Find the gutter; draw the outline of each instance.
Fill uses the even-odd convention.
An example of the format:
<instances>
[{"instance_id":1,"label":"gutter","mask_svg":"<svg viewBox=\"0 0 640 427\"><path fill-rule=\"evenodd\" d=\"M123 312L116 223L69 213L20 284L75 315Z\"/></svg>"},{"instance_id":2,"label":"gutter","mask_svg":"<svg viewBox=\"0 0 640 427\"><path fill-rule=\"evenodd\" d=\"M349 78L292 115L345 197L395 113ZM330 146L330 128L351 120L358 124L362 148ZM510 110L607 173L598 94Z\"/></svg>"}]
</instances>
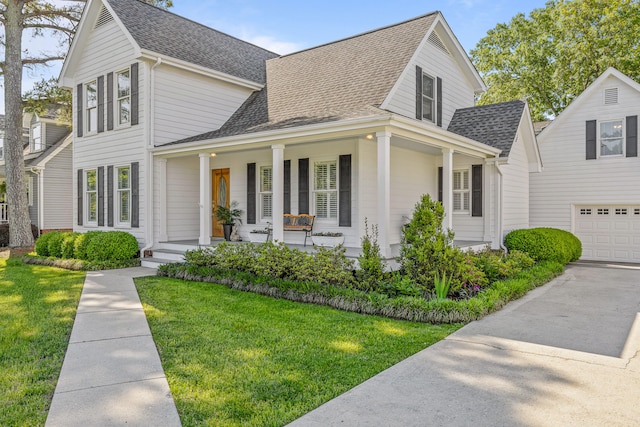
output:
<instances>
[{"instance_id":1,"label":"gutter","mask_svg":"<svg viewBox=\"0 0 640 427\"><path fill-rule=\"evenodd\" d=\"M502 162L497 156L494 161L494 164L499 175L499 181L498 204L498 228L499 246L505 254L508 249L504 246L503 235L503 216L504 194L504 176L500 166Z\"/></svg>"},{"instance_id":2,"label":"gutter","mask_svg":"<svg viewBox=\"0 0 640 427\"><path fill-rule=\"evenodd\" d=\"M42 191L44 184L44 177L43 173L45 168L42 166L35 167L30 167L29 171L34 174L38 177L38 235L40 235L40 231L44 228L44 192Z\"/></svg>"}]
</instances>

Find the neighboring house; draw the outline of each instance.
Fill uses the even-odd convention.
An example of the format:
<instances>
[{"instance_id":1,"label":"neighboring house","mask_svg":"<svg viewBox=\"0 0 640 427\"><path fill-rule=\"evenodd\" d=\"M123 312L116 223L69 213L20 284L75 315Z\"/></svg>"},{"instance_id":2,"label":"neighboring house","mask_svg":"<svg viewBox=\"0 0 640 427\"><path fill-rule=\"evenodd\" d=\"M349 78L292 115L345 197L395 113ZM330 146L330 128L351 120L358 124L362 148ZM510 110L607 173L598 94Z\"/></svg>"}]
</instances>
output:
<instances>
[{"instance_id":1,"label":"neighboring house","mask_svg":"<svg viewBox=\"0 0 640 427\"><path fill-rule=\"evenodd\" d=\"M302 244L302 233L283 231L283 213L315 215L314 231L343 232L346 247L359 248L365 221L378 225L381 251L387 258L398 254L402 227L423 193L442 201L446 212L445 225L454 230L460 245L487 244L497 248L508 230L529 226L528 191L530 171L540 171L541 164L527 103L515 102L474 108L474 97L487 88L441 14L437 12L283 57L137 0L89 0L61 73L60 84L74 90L74 155L74 230L121 229L134 233L144 250L161 248L166 242L185 241L206 245L223 232L212 218L212 204L237 201L244 212L240 235L246 238L252 229L273 225L274 240Z\"/></svg>"},{"instance_id":2,"label":"neighboring house","mask_svg":"<svg viewBox=\"0 0 640 427\"><path fill-rule=\"evenodd\" d=\"M640 160L638 156L638 114L640 110L640 85L614 68L609 68L581 94L547 127L538 136L544 167L544 173L531 175L530 206L531 210L530 221L532 226L558 227L574 233L579 237L583 245L583 259L591 260L630 262L640 262L640 190L637 185L640 178Z\"/></svg>"},{"instance_id":3,"label":"neighboring house","mask_svg":"<svg viewBox=\"0 0 640 427\"><path fill-rule=\"evenodd\" d=\"M72 230L72 212L71 208L73 204L72 191L72 138L70 129L67 125L58 123L54 109L42 115L28 113L23 114L25 176L27 189L29 214L32 224L36 225L41 233L56 230ZM0 197L0 222L8 222L8 207L3 193ZM5 182L5 164L4 157L0 157L0 181Z\"/></svg>"}]
</instances>

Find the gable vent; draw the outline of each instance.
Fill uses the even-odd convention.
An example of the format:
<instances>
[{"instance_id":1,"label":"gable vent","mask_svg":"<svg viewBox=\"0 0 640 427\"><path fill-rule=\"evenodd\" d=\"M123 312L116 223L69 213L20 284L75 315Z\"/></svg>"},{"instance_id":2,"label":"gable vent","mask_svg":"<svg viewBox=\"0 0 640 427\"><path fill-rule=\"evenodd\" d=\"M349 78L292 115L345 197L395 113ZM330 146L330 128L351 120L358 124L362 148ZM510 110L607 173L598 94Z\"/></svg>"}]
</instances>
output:
<instances>
[{"instance_id":1,"label":"gable vent","mask_svg":"<svg viewBox=\"0 0 640 427\"><path fill-rule=\"evenodd\" d=\"M610 105L617 104L618 102L618 88L609 88L604 90L604 104L606 105Z\"/></svg>"},{"instance_id":2,"label":"gable vent","mask_svg":"<svg viewBox=\"0 0 640 427\"><path fill-rule=\"evenodd\" d=\"M450 55L449 51L448 50L442 41L439 37L435 32L431 32L429 36L428 41L437 48L442 51L448 55Z\"/></svg>"},{"instance_id":3,"label":"gable vent","mask_svg":"<svg viewBox=\"0 0 640 427\"><path fill-rule=\"evenodd\" d=\"M98 28L103 26L113 21L114 20L112 16L106 8L105 6L102 6L99 16L97 20L94 28Z\"/></svg>"}]
</instances>

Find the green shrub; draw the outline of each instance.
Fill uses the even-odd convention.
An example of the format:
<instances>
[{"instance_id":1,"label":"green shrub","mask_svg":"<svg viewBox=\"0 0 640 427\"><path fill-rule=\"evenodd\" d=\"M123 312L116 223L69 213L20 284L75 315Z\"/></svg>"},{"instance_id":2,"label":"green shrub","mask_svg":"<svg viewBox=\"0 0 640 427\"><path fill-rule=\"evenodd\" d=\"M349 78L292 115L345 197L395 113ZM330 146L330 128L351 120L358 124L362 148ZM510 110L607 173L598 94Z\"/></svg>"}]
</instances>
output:
<instances>
[{"instance_id":1,"label":"green shrub","mask_svg":"<svg viewBox=\"0 0 640 427\"><path fill-rule=\"evenodd\" d=\"M99 231L90 231L85 233L80 234L75 240L74 245L74 259L87 260L87 248L89 244L94 237L105 232Z\"/></svg>"},{"instance_id":2,"label":"green shrub","mask_svg":"<svg viewBox=\"0 0 640 427\"><path fill-rule=\"evenodd\" d=\"M48 248L49 256L57 258L62 258L62 243L66 233L60 232L52 232L53 236L50 237L48 241Z\"/></svg>"},{"instance_id":3,"label":"green shrub","mask_svg":"<svg viewBox=\"0 0 640 427\"><path fill-rule=\"evenodd\" d=\"M110 231L97 234L91 237L86 247L86 259L89 261L115 261L133 259L138 255L139 250L138 243L135 237L129 233L121 231Z\"/></svg>"},{"instance_id":4,"label":"green shrub","mask_svg":"<svg viewBox=\"0 0 640 427\"><path fill-rule=\"evenodd\" d=\"M365 235L361 238L362 250L358 258L358 262L359 268L356 273L359 288L365 290L370 289L374 289L383 278L385 269L385 263L381 255L379 245L377 241L378 235L378 229L377 225L372 225L370 234L367 220L365 217Z\"/></svg>"},{"instance_id":5,"label":"green shrub","mask_svg":"<svg viewBox=\"0 0 640 427\"><path fill-rule=\"evenodd\" d=\"M579 259L582 253L582 246L580 240L575 236L569 232L562 230L551 228L534 228L530 229L515 230L509 233L505 238L505 245L509 251L518 250L526 253L537 262L548 260L566 264Z\"/></svg>"},{"instance_id":6,"label":"green shrub","mask_svg":"<svg viewBox=\"0 0 640 427\"><path fill-rule=\"evenodd\" d=\"M49 241L57 234L60 232L50 232L40 236L35 243L35 251L38 255L46 257L49 256Z\"/></svg>"},{"instance_id":7,"label":"green shrub","mask_svg":"<svg viewBox=\"0 0 640 427\"><path fill-rule=\"evenodd\" d=\"M71 232L67 233L64 233L64 237L61 243L61 257L65 259L70 259L74 258L75 248L75 241L80 234L80 233Z\"/></svg>"}]
</instances>

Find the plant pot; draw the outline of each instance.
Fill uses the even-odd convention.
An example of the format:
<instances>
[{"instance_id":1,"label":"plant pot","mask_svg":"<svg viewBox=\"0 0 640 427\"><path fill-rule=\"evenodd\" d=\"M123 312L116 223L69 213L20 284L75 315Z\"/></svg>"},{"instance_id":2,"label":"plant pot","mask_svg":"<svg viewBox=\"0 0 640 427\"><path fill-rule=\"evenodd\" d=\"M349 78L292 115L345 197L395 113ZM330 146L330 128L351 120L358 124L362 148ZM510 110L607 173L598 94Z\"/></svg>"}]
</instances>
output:
<instances>
[{"instance_id":1,"label":"plant pot","mask_svg":"<svg viewBox=\"0 0 640 427\"><path fill-rule=\"evenodd\" d=\"M314 245L318 246L331 247L335 247L339 245L344 243L344 236L312 236L312 240Z\"/></svg>"},{"instance_id":2,"label":"plant pot","mask_svg":"<svg viewBox=\"0 0 640 427\"><path fill-rule=\"evenodd\" d=\"M231 241L231 235L233 227L234 224L223 224L223 227L224 237L226 241Z\"/></svg>"},{"instance_id":3,"label":"plant pot","mask_svg":"<svg viewBox=\"0 0 640 427\"><path fill-rule=\"evenodd\" d=\"M250 242L255 243L265 243L267 240L269 235L265 233L253 233L249 232L249 238Z\"/></svg>"}]
</instances>

